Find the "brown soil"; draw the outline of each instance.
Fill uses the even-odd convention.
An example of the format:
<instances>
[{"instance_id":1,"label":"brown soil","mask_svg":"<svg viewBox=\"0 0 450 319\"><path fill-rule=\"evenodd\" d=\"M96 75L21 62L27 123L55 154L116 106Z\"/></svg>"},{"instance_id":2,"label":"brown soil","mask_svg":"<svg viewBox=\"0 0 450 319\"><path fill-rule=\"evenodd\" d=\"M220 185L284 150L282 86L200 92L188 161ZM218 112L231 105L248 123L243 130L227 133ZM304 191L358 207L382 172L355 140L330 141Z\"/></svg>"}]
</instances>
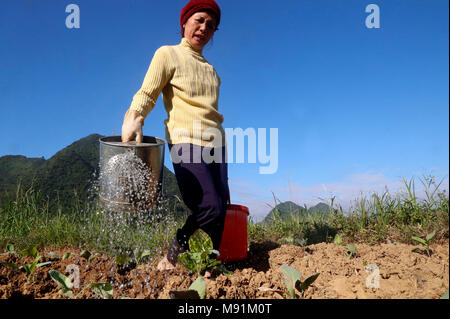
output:
<instances>
[{"instance_id":1,"label":"brown soil","mask_svg":"<svg viewBox=\"0 0 450 319\"><path fill-rule=\"evenodd\" d=\"M319 277L306 292L304 297L317 299L336 298L440 298L449 287L449 243L431 246L432 256L411 251L421 247L402 244L384 244L373 246L357 244L357 255L353 258L345 258L346 247L323 243L302 247L265 242L267 243L251 243L247 260L225 264L234 273L226 277L222 274L205 280L207 284L206 298L220 299L243 298L247 299L268 298L274 299L287 298L280 265L284 264L296 268L303 274L302 279L319 271ZM0 263L0 298L45 298L49 299L64 298L59 292L59 288L47 273L52 268L68 276L66 267L72 264L78 266L80 277L80 289L73 288L75 298L98 298L90 289L84 287L93 282L110 282L114 289L113 298L141 298L162 299L170 298L169 291L187 289L196 277L181 266L174 270L163 272L156 271L156 260L148 264L143 264L133 269L122 269L115 264L115 259L100 253L90 263L84 258L80 256L81 250L76 248L47 249L38 251L42 257L53 251L60 256L69 251L73 254L65 260L43 257L40 262L53 261L50 265L37 268L33 277L29 279L23 268L15 270L8 266ZM377 272L365 270L371 263L379 268L379 288L368 288L366 280ZM31 257L21 258L11 254L0 256L0 262L16 263L20 266L33 261Z\"/></svg>"}]
</instances>

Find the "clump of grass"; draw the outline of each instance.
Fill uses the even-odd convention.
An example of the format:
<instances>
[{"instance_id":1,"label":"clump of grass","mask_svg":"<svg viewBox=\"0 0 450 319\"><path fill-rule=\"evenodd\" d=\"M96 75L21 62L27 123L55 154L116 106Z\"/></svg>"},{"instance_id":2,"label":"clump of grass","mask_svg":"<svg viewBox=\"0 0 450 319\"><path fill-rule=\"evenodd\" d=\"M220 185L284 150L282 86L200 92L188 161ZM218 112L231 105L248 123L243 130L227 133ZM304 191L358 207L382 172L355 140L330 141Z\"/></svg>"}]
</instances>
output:
<instances>
[{"instance_id":1,"label":"clump of grass","mask_svg":"<svg viewBox=\"0 0 450 319\"><path fill-rule=\"evenodd\" d=\"M434 242L448 240L449 232L449 194L441 188L443 181L437 182L433 176L424 176L420 180L424 188L425 198L419 198L416 193L415 181L403 179L404 192L392 196L387 189L381 194L373 194L369 197L361 197L346 211L334 204L334 196L330 200L328 213L311 213L306 210L301 214L291 211L283 215L275 208L271 222L256 223L250 217L248 225L248 237L250 241L272 241L303 246L323 242L332 242L334 237L338 232L347 243L369 242L373 244L385 242L387 237L391 241L413 244L413 237L426 238L427 234L435 232ZM47 246L82 246L86 249L92 249L138 263L162 252L167 246L180 224L184 222L184 217L169 222L164 218L154 218L145 222L141 217L128 214L124 216L113 216L96 208L95 203L81 203L75 195L73 203L65 206L52 204L48 198L44 198L40 192L32 187L26 189L19 185L15 197L2 204L0 210L0 249L4 249L9 242L22 249L31 245L39 248ZM118 231L125 236L111 236ZM281 202L274 196L275 206Z\"/></svg>"},{"instance_id":2,"label":"clump of grass","mask_svg":"<svg viewBox=\"0 0 450 319\"><path fill-rule=\"evenodd\" d=\"M335 196L329 200L329 212L320 214L311 214L307 212L300 214L291 211L281 217L281 212L275 208L281 202L274 196L275 207L271 221L257 223L250 219L248 229L249 239L254 241L271 240L281 244L286 243L301 245L323 242L332 242L338 232L340 237L345 238L346 244L350 243L365 242L371 244L386 242L386 237L392 242L414 243L413 237L425 237L428 233L436 232L435 241L448 240L449 232L449 199L447 191L441 189L443 181L437 182L433 176L425 176L420 179L425 194L424 198L418 198L414 177L409 180L403 179L404 191L393 195L387 189L381 194L373 193L370 197L362 196L354 201L352 206L346 211L341 207L334 204Z\"/></svg>"},{"instance_id":3,"label":"clump of grass","mask_svg":"<svg viewBox=\"0 0 450 319\"><path fill-rule=\"evenodd\" d=\"M9 199L7 203L0 208L0 249L4 249L9 242L19 248L31 246L41 247L52 246L56 247L67 246L83 247L87 249L94 249L114 256L125 255L127 259L138 263L153 255L160 254L161 250L173 235L179 225L180 221L167 221L171 217L164 218L155 214L147 216L105 212L98 208L95 202L80 203L75 197L72 205L50 205L50 199L42 197L40 192L31 187L24 190L19 184L15 197Z\"/></svg>"}]
</instances>

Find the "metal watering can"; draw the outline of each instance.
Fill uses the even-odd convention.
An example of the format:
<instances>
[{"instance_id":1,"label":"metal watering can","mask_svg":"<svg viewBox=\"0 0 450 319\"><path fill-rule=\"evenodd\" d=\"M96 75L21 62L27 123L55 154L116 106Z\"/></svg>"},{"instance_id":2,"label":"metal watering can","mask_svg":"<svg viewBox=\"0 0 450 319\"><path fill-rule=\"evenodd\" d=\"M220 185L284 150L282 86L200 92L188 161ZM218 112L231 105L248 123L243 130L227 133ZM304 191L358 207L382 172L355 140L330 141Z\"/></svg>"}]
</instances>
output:
<instances>
[{"instance_id":1,"label":"metal watering can","mask_svg":"<svg viewBox=\"0 0 450 319\"><path fill-rule=\"evenodd\" d=\"M166 141L156 137L148 136L144 136L142 143L137 143L133 141L125 143L121 142L121 136L107 136L99 139L100 145L100 162L99 195L101 206L107 210L119 212L125 212L148 211L157 204L158 200L163 194L163 174L165 145Z\"/></svg>"}]
</instances>

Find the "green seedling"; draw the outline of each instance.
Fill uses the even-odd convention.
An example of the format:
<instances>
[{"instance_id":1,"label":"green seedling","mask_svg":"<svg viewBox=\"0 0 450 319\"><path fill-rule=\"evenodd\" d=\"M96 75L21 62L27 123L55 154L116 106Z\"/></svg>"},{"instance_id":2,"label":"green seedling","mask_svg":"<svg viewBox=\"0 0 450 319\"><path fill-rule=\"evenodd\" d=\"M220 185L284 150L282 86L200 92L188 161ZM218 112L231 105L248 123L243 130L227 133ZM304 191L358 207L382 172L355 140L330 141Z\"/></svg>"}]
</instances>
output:
<instances>
[{"instance_id":1,"label":"green seedling","mask_svg":"<svg viewBox=\"0 0 450 319\"><path fill-rule=\"evenodd\" d=\"M139 265L143 259L144 258L151 255L151 251L146 249L141 251L136 251L136 255L135 260L137 265Z\"/></svg>"},{"instance_id":2,"label":"green seedling","mask_svg":"<svg viewBox=\"0 0 450 319\"><path fill-rule=\"evenodd\" d=\"M306 246L307 242L308 241L304 238L297 237L296 235L289 235L279 240L280 244L287 244L294 245L302 247Z\"/></svg>"},{"instance_id":3,"label":"green seedling","mask_svg":"<svg viewBox=\"0 0 450 319\"><path fill-rule=\"evenodd\" d=\"M418 242L425 248L424 252L425 251L430 258L432 250L429 248L431 239L435 236L435 231L434 231L431 233L426 235L426 236L425 240L419 237L413 236L412 239ZM413 252L423 253L422 249L416 248L412 250L414 251Z\"/></svg>"},{"instance_id":4,"label":"green seedling","mask_svg":"<svg viewBox=\"0 0 450 319\"><path fill-rule=\"evenodd\" d=\"M28 275L28 279L30 279L33 275L35 271L37 268L45 266L52 263L50 261L41 263L39 263L41 256L37 255L39 256L36 256L32 264L26 264L25 263L24 268Z\"/></svg>"},{"instance_id":5,"label":"green seedling","mask_svg":"<svg viewBox=\"0 0 450 319\"><path fill-rule=\"evenodd\" d=\"M197 292L200 298L200 299L204 299L206 294L206 285L200 275L190 286L189 289L194 290Z\"/></svg>"},{"instance_id":6,"label":"green seedling","mask_svg":"<svg viewBox=\"0 0 450 319\"><path fill-rule=\"evenodd\" d=\"M295 292L295 288L301 293L300 297L303 298L305 292L310 285L316 280L320 273L314 274L308 277L302 282L300 279L302 275L297 269L291 267L286 265L281 265L281 269L283 273L288 280L287 281L284 277L283 280L288 290L289 295L293 300L299 296Z\"/></svg>"},{"instance_id":7,"label":"green seedling","mask_svg":"<svg viewBox=\"0 0 450 319\"><path fill-rule=\"evenodd\" d=\"M14 247L14 245L12 244L7 244L6 246L6 250L8 254L12 254L16 253Z\"/></svg>"},{"instance_id":8,"label":"green seedling","mask_svg":"<svg viewBox=\"0 0 450 319\"><path fill-rule=\"evenodd\" d=\"M199 275L203 275L206 270L214 267L222 263L209 256L213 254L220 256L220 253L216 250L213 249L213 245L211 240L209 236L202 231L197 231L189 240L189 244L190 250L183 253L178 256L178 262L184 266L184 267L192 272L198 273Z\"/></svg>"},{"instance_id":9,"label":"green seedling","mask_svg":"<svg viewBox=\"0 0 450 319\"><path fill-rule=\"evenodd\" d=\"M20 252L19 253L21 257L30 257L37 258L38 256L37 247L35 246L31 247L28 247L30 248L23 250Z\"/></svg>"},{"instance_id":10,"label":"green seedling","mask_svg":"<svg viewBox=\"0 0 450 319\"><path fill-rule=\"evenodd\" d=\"M71 252L67 252L67 253L63 255L61 259L63 260L67 259L71 256Z\"/></svg>"},{"instance_id":11,"label":"green seedling","mask_svg":"<svg viewBox=\"0 0 450 319\"><path fill-rule=\"evenodd\" d=\"M357 251L356 246L352 244L348 244L345 248L348 250L344 253L345 257L350 258L348 259L356 257L357 253Z\"/></svg>"},{"instance_id":12,"label":"green seedling","mask_svg":"<svg viewBox=\"0 0 450 319\"><path fill-rule=\"evenodd\" d=\"M16 255L20 255L15 251L14 246L13 244L7 244L6 247L6 252L1 254L0 255L0 256L4 255L8 255L11 254L18 256Z\"/></svg>"},{"instance_id":13,"label":"green seedling","mask_svg":"<svg viewBox=\"0 0 450 319\"><path fill-rule=\"evenodd\" d=\"M95 294L99 297L103 299L111 299L113 295L113 288L110 283L106 282L96 282L89 284L89 286L88 287L92 289Z\"/></svg>"},{"instance_id":14,"label":"green seedling","mask_svg":"<svg viewBox=\"0 0 450 319\"><path fill-rule=\"evenodd\" d=\"M57 255L55 252L50 252L45 256L51 259L59 259L58 253Z\"/></svg>"},{"instance_id":15,"label":"green seedling","mask_svg":"<svg viewBox=\"0 0 450 319\"><path fill-rule=\"evenodd\" d=\"M342 243L342 237L337 233L334 238L333 243L337 245L341 245Z\"/></svg>"},{"instance_id":16,"label":"green seedling","mask_svg":"<svg viewBox=\"0 0 450 319\"><path fill-rule=\"evenodd\" d=\"M206 294L206 285L201 276L198 276L198 277L190 286L188 290L172 290L169 292L171 299L204 299Z\"/></svg>"},{"instance_id":17,"label":"green seedling","mask_svg":"<svg viewBox=\"0 0 450 319\"><path fill-rule=\"evenodd\" d=\"M0 262L0 265L3 265L13 268L13 270L16 270L21 268L23 268L14 263L4 262Z\"/></svg>"},{"instance_id":18,"label":"green seedling","mask_svg":"<svg viewBox=\"0 0 450 319\"><path fill-rule=\"evenodd\" d=\"M49 274L53 281L55 281L57 285L61 288L59 292L64 296L71 298L75 297L74 296L72 291L73 285L70 279L66 277L66 276L55 270L51 270L50 269Z\"/></svg>"},{"instance_id":19,"label":"green seedling","mask_svg":"<svg viewBox=\"0 0 450 319\"><path fill-rule=\"evenodd\" d=\"M23 268L28 275L28 279L32 278L34 273L37 268L42 267L51 263L52 262L47 262L39 263L41 256L39 256L36 247L31 247L18 253L14 250L14 246L11 244L7 244L7 250L6 254L13 254L18 255L22 257L33 257L34 259L33 263L29 264L27 262L23 267L18 265L14 263L4 262L0 262L0 264L13 268L13 270L17 270Z\"/></svg>"},{"instance_id":20,"label":"green seedling","mask_svg":"<svg viewBox=\"0 0 450 319\"><path fill-rule=\"evenodd\" d=\"M38 253L36 245L32 247L29 247L29 248L20 252L21 257L33 257L34 259L33 263L24 265L24 268L28 275L28 279L32 278L33 275L36 269L43 266L50 264L52 262L47 262L39 263L41 257Z\"/></svg>"},{"instance_id":21,"label":"green seedling","mask_svg":"<svg viewBox=\"0 0 450 319\"><path fill-rule=\"evenodd\" d=\"M80 255L80 256L84 258L89 262L87 263L91 263L92 260L98 255L97 253L93 254L89 251L87 250L83 250Z\"/></svg>"}]
</instances>

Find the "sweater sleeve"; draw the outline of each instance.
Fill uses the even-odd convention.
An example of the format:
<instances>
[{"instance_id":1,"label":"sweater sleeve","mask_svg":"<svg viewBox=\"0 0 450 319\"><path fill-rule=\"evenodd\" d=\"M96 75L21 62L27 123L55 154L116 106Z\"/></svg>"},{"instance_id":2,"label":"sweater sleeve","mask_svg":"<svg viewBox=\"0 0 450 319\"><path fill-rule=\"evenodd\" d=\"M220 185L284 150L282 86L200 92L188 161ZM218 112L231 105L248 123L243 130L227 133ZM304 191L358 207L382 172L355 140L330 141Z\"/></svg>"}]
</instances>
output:
<instances>
[{"instance_id":1,"label":"sweater sleeve","mask_svg":"<svg viewBox=\"0 0 450 319\"><path fill-rule=\"evenodd\" d=\"M145 76L142 86L134 96L130 108L139 112L145 118L151 111L155 105L158 97L164 87L170 79L172 77L174 69L171 63L170 56L165 47L160 47L155 53Z\"/></svg>"}]
</instances>

